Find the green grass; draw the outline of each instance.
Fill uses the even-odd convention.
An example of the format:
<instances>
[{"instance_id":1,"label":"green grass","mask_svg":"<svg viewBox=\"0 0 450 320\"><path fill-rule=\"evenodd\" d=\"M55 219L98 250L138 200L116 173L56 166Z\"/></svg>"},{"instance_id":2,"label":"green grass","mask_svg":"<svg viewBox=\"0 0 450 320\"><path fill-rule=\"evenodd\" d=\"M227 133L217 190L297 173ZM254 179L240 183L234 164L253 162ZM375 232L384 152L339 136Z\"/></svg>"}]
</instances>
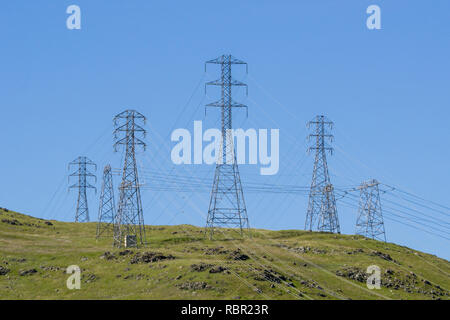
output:
<instances>
[{"instance_id":1,"label":"green grass","mask_svg":"<svg viewBox=\"0 0 450 320\"><path fill-rule=\"evenodd\" d=\"M239 239L232 230L226 230L214 240L204 239L203 229L189 225L169 226L147 226L146 231L149 244L146 248L132 249L133 254L121 256L117 253L123 250L113 249L111 236L95 240L96 223L70 223L51 221L52 225L47 225L46 221L10 211L0 210L0 266L10 270L4 275L0 275L0 299L449 299L450 281L450 263L443 259L398 245L370 240L360 236L340 235L292 230L278 231L252 230L252 238ZM371 265L376 265L381 268L382 289L369 291L365 283L335 273L348 269L364 271ZM64 272L69 265L78 265L82 270L81 290L68 290L65 284L69 275ZM171 255L176 259L147 263L129 263L137 252L159 252L166 256ZM202 263L225 268L226 272L210 273L211 266L202 271L196 271L190 266ZM250 258L244 261L232 259L229 253L238 249ZM108 250L118 258L110 260L99 258ZM19 272L36 268L36 273L22 276ZM393 260L384 259L373 252L379 252L389 255ZM189 287L189 283L205 283L206 287ZM18 226L2 221L18 220ZM205 254L213 248L218 248L216 254ZM389 279L393 284L387 287Z\"/></svg>"}]
</instances>

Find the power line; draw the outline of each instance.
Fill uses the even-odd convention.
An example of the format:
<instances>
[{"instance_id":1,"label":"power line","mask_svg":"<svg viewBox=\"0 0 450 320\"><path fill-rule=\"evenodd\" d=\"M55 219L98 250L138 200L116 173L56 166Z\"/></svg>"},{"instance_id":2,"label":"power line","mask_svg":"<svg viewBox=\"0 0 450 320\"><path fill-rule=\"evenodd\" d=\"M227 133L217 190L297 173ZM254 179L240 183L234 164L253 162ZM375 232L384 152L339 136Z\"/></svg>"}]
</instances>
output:
<instances>
[{"instance_id":1,"label":"power line","mask_svg":"<svg viewBox=\"0 0 450 320\"><path fill-rule=\"evenodd\" d=\"M450 208L432 201L428 200L412 194L408 192L400 190L400 189L386 185L384 185L392 189L392 191L396 191L410 196L415 198L432 204L447 210L449 210L449 212L445 212L425 205L398 195L397 196L402 199L422 207L427 208L431 210L444 215L449 218L450 214Z\"/></svg>"},{"instance_id":2,"label":"power line","mask_svg":"<svg viewBox=\"0 0 450 320\"><path fill-rule=\"evenodd\" d=\"M384 218L394 221L400 224L414 229L419 230L438 237L448 240L450 240L449 238L437 232L441 232L447 235L448 233L423 223L414 218L402 216L388 210L383 209L383 214ZM356 213L359 207L353 203L346 202L344 198L339 199L339 203L342 203L352 208L354 208ZM404 222L405 219L419 225L423 227L429 228L431 230L427 230L408 223ZM392 216L403 219L403 221L398 220L393 218ZM348 195L356 197L350 194Z\"/></svg>"},{"instance_id":3,"label":"power line","mask_svg":"<svg viewBox=\"0 0 450 320\"><path fill-rule=\"evenodd\" d=\"M383 200L385 202L391 203L401 208L420 214L422 216L418 216L410 212L384 205L383 204L383 208L390 209L398 213L402 213L414 219L432 223L437 225L440 227L449 228L441 224L448 224L448 223L438 218L425 213L423 211L419 211L413 208L411 208L388 199L385 196ZM343 198L348 196L356 198L355 194L351 194L349 189L341 194L339 200ZM393 195L385 190L379 192L389 195ZM350 191L357 191L355 189ZM423 217L425 217L431 218L429 219ZM439 231L446 232L441 230Z\"/></svg>"},{"instance_id":4,"label":"power line","mask_svg":"<svg viewBox=\"0 0 450 320\"><path fill-rule=\"evenodd\" d=\"M403 205L387 199L383 201L390 203L403 209L412 211L421 215L423 216L417 216L412 214L413 213L408 213L408 214L417 218L421 220L426 221L437 224L437 225L442 226L442 224L447 225L450 223L446 222L438 218L434 217L422 212L412 208L407 207ZM400 209L386 206L386 207L399 212L406 212ZM436 220L432 220L421 217L424 216ZM449 228L450 226L445 227L444 225L445 228Z\"/></svg>"}]
</instances>

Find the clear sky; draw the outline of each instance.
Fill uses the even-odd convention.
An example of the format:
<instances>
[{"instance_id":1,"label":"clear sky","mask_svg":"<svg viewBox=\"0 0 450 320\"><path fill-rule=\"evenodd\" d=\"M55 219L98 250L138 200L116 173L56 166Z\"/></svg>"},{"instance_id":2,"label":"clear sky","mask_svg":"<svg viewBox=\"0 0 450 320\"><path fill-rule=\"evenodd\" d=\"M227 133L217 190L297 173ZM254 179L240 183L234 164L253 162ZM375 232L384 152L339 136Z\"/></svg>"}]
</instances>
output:
<instances>
[{"instance_id":1,"label":"clear sky","mask_svg":"<svg viewBox=\"0 0 450 320\"><path fill-rule=\"evenodd\" d=\"M277 176L260 177L256 166L241 167L244 188L247 182L309 186L314 158L306 153L306 123L317 114L325 114L335 122L335 154L328 159L333 182L338 186L355 185L371 177L449 207L449 189L450 84L450 2L446 0L420 1L345 0L237 1L124 1L50 0L28 1L3 1L0 5L1 72L0 79L1 132L0 147L0 206L36 216L67 221L74 220L76 193L67 193L67 164L80 155L86 155L99 165L97 173L100 185L102 168L108 162L115 168L120 168L121 154L112 152L112 117L127 108L133 108L148 116L148 151L139 154L143 183L152 184L152 173L195 176L212 181L214 168L210 166L174 166L170 161L170 134L174 128L192 128L194 120L203 120L211 126L218 122L219 112L210 109L205 116L203 105L218 98L215 91L204 92L203 82L219 77L218 69L213 67L204 72L204 62L227 52L249 63L249 74L237 67L235 77L249 84L249 97L239 90L235 99L249 105L249 118L242 112L236 111L235 126L280 129L280 170ZM209 197L209 192L163 192L149 188L143 191L145 222L149 224L190 224L204 226ZM300 229L304 227L308 196L295 194L246 194L250 222L253 227L276 229ZM388 240L450 259L449 240L385 219ZM353 233L357 210L338 201L338 213L344 233ZM366 29L366 7L375 3L381 7L382 30ZM68 30L66 8L72 4L80 5L82 18L81 30ZM449 211L441 208L443 212L418 210L416 216L426 215L443 220L441 227L448 239ZM91 221L97 218L98 196L91 192L90 199Z\"/></svg>"}]
</instances>

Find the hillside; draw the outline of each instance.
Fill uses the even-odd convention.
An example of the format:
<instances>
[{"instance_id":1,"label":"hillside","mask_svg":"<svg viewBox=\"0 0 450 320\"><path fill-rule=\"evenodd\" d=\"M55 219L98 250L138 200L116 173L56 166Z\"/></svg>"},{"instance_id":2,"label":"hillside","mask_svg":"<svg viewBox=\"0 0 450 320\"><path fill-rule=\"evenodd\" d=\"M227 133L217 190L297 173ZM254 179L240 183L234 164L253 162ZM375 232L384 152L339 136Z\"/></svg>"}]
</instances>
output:
<instances>
[{"instance_id":1,"label":"hillside","mask_svg":"<svg viewBox=\"0 0 450 320\"><path fill-rule=\"evenodd\" d=\"M96 223L78 224L44 220L0 209L0 299L449 299L450 279L450 263L443 259L394 244L375 241L359 236L329 234L291 230L287 231L254 230L252 239L239 240L227 239L211 241L204 239L201 228L188 225L172 226L147 226L148 248L123 250L112 249L110 237L95 241ZM365 269L372 264L381 267L382 288L378 290L367 290ZM69 275L64 272L69 265L79 265L82 271L81 290L68 290L65 284Z\"/></svg>"}]
</instances>

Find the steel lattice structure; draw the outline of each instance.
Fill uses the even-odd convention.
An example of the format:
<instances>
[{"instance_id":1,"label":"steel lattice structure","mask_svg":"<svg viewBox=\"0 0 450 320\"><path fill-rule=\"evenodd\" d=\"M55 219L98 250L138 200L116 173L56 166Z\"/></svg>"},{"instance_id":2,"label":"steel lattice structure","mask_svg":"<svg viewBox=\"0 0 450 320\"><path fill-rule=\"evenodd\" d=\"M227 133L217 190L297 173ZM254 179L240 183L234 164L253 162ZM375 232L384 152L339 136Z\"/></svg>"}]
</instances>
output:
<instances>
[{"instance_id":1,"label":"steel lattice structure","mask_svg":"<svg viewBox=\"0 0 450 320\"><path fill-rule=\"evenodd\" d=\"M356 225L356 234L362 235L377 240L386 241L385 231L379 189L379 182L374 179L362 183L359 188L360 190L360 196L358 214Z\"/></svg>"},{"instance_id":2,"label":"steel lattice structure","mask_svg":"<svg viewBox=\"0 0 450 320\"><path fill-rule=\"evenodd\" d=\"M77 166L77 170L69 175L69 182L71 177L78 177L78 182L70 186L69 185L69 189L78 189L78 196L76 212L75 218L75 222L89 222L89 213L87 195L87 189L91 188L96 190L96 187L90 184L88 181L89 178L94 178L96 184L96 176L88 170L88 166L94 167L94 170L96 170L96 164L86 157L81 156L69 163L68 168L70 170L72 166Z\"/></svg>"},{"instance_id":3,"label":"steel lattice structure","mask_svg":"<svg viewBox=\"0 0 450 320\"><path fill-rule=\"evenodd\" d=\"M97 225L96 238L98 238L104 234L109 235L112 233L114 224L115 212L114 192L113 185L113 181L111 169L111 165L106 165L103 172L103 178L101 191L99 205L98 223Z\"/></svg>"},{"instance_id":4,"label":"steel lattice structure","mask_svg":"<svg viewBox=\"0 0 450 320\"><path fill-rule=\"evenodd\" d=\"M206 225L205 234L209 233L211 239L216 228L224 227L233 228L238 228L242 237L244 228L249 233L249 224L242 186L237 162L234 147L232 131L232 108L247 108L247 106L233 101L232 96L232 88L238 86L247 87L247 85L232 78L232 65L246 65L248 64L229 55L223 55L215 59L206 62L206 64L217 64L221 66L221 78L217 80L206 83L206 85L221 86L221 100L205 105L208 107L216 107L221 109L221 131L222 135L220 150L218 154Z\"/></svg>"},{"instance_id":5,"label":"steel lattice structure","mask_svg":"<svg viewBox=\"0 0 450 320\"><path fill-rule=\"evenodd\" d=\"M314 139L315 144L309 148L309 151L315 151L315 159L312 180L309 197L309 201L305 225L305 229L311 231L317 227L318 231L330 232L335 233L340 233L340 228L338 218L333 185L331 183L328 168L326 154L328 151L331 155L333 149L326 143L332 141L333 136L330 132L334 124L324 116L320 115L308 123L308 128L314 127L313 133L309 135L309 140Z\"/></svg>"},{"instance_id":6,"label":"steel lattice structure","mask_svg":"<svg viewBox=\"0 0 450 320\"><path fill-rule=\"evenodd\" d=\"M145 150L146 145L140 137L145 138L146 131L139 123L145 124L146 118L140 113L134 110L127 110L117 115L114 119L115 131L114 130L115 141L114 148L116 152L119 146L124 146L125 152L121 183L119 189L120 196L116 218L114 224L114 245L118 247L126 246L125 239L129 237L135 237L136 245L146 245L146 238L140 189L136 159L136 147L141 147Z\"/></svg>"}]
</instances>

